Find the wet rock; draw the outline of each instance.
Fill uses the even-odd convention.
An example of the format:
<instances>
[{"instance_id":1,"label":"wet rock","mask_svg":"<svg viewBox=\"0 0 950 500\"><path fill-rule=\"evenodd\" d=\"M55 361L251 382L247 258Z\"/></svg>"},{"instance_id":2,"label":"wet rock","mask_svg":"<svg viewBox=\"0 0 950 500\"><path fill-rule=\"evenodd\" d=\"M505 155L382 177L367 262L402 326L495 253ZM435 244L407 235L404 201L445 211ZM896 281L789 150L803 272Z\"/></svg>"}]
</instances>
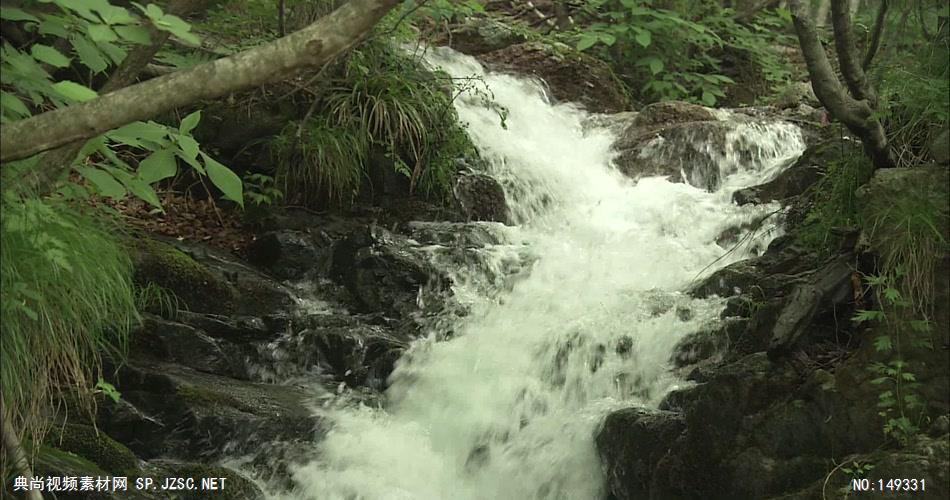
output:
<instances>
[{"instance_id":1,"label":"wet rock","mask_svg":"<svg viewBox=\"0 0 950 500\"><path fill-rule=\"evenodd\" d=\"M779 109L784 109L795 108L802 104L816 107L821 106L810 82L792 82L782 90L775 102L775 106Z\"/></svg>"},{"instance_id":2,"label":"wet rock","mask_svg":"<svg viewBox=\"0 0 950 500\"><path fill-rule=\"evenodd\" d=\"M192 458L218 456L225 450L234 455L249 452L267 443L280 442L294 443L307 442L315 438L321 424L310 410L311 394L298 387L247 382L212 374L204 373L175 364L134 360L119 372L118 385L123 397L142 410L162 420L167 425L161 437L161 447L155 454Z\"/></svg>"},{"instance_id":3,"label":"wet rock","mask_svg":"<svg viewBox=\"0 0 950 500\"><path fill-rule=\"evenodd\" d=\"M439 311L444 301L444 296L449 290L449 280L430 264L425 254L418 245L405 238L375 226L369 226L354 233L335 246L331 266L331 275L341 283L352 296L355 305L361 312L377 312L396 319L407 319Z\"/></svg>"},{"instance_id":4,"label":"wet rock","mask_svg":"<svg viewBox=\"0 0 950 500\"><path fill-rule=\"evenodd\" d=\"M139 471L139 460L128 448L94 427L87 425L71 423L66 423L59 425L54 425L46 437L46 443L60 450L84 457L112 475L125 476L136 475Z\"/></svg>"},{"instance_id":5,"label":"wet rock","mask_svg":"<svg viewBox=\"0 0 950 500\"><path fill-rule=\"evenodd\" d=\"M177 300L179 307L194 312L218 314L239 314L260 315L289 306L293 301L291 292L272 279L239 262L236 258L224 252L196 243L163 239L147 239L136 242L132 249L135 257L135 281L142 286L153 284L172 294Z\"/></svg>"},{"instance_id":6,"label":"wet rock","mask_svg":"<svg viewBox=\"0 0 950 500\"><path fill-rule=\"evenodd\" d=\"M234 343L265 341L271 340L281 332L286 323L279 318L271 315L266 319L254 316L227 316L210 314L194 313L187 311L179 311L175 316L175 320L200 330L214 338Z\"/></svg>"},{"instance_id":7,"label":"wet rock","mask_svg":"<svg viewBox=\"0 0 950 500\"><path fill-rule=\"evenodd\" d=\"M279 230L267 232L257 237L246 249L248 261L266 270L274 276L280 279L299 279L313 271L319 274L325 274L329 261L333 242L328 235L321 233L312 234L303 231Z\"/></svg>"},{"instance_id":8,"label":"wet rock","mask_svg":"<svg viewBox=\"0 0 950 500\"><path fill-rule=\"evenodd\" d=\"M716 190L724 176L743 168L753 167L761 162L780 158L793 152L793 145L801 143L800 131L792 125L774 122L750 120L743 118L724 120L688 121L667 125L651 125L656 120L694 119L703 108L670 116L658 112L655 118L641 118L646 113L641 113L612 146L619 153L613 162L620 172L634 179L649 176L665 176L674 182L686 182L694 186L709 190ZM762 135L770 136L767 141L760 140ZM637 125L642 120L643 126Z\"/></svg>"},{"instance_id":9,"label":"wet rock","mask_svg":"<svg viewBox=\"0 0 950 500\"><path fill-rule=\"evenodd\" d=\"M499 182L490 176L481 173L462 171L457 175L453 184L452 192L461 213L466 221L488 221L508 224L510 220L510 215L504 190Z\"/></svg>"},{"instance_id":10,"label":"wet rock","mask_svg":"<svg viewBox=\"0 0 950 500\"><path fill-rule=\"evenodd\" d=\"M657 464L667 453L669 444L679 436L685 426L682 416L674 412L636 408L631 408L611 413L606 419L596 438L596 442L609 492L618 500L650 498L650 484L652 480L652 473Z\"/></svg>"},{"instance_id":11,"label":"wet rock","mask_svg":"<svg viewBox=\"0 0 950 500\"><path fill-rule=\"evenodd\" d=\"M126 446L138 456L145 459L153 458L161 449L162 441L169 430L165 424L158 419L145 413L127 400L121 397L117 402L104 397L97 404L96 422L99 429L107 433Z\"/></svg>"},{"instance_id":12,"label":"wet rock","mask_svg":"<svg viewBox=\"0 0 950 500\"><path fill-rule=\"evenodd\" d=\"M185 463L166 460L154 460L147 465L148 476L162 478L178 478L184 481L190 481L196 486L195 490L184 490L175 495L178 500L203 500L209 498L209 491L201 489L202 481L213 478L220 489L213 491L213 498L223 500L263 500L265 497L261 489L250 479L232 469L223 466L194 463Z\"/></svg>"},{"instance_id":13,"label":"wet rock","mask_svg":"<svg viewBox=\"0 0 950 500\"><path fill-rule=\"evenodd\" d=\"M825 172L824 168L813 165L803 165L796 161L792 166L784 170L773 179L763 184L737 190L733 195L733 199L739 206L751 203L762 204L774 201L784 201L792 197L800 195L822 178Z\"/></svg>"},{"instance_id":14,"label":"wet rock","mask_svg":"<svg viewBox=\"0 0 950 500\"><path fill-rule=\"evenodd\" d=\"M39 447L33 462L33 468L34 476L47 477L94 477L112 477L117 474L105 470L90 460L82 456L50 446L44 445ZM136 490L131 484L128 490L116 492L78 491L55 491L55 499L62 500L158 500L162 497L147 491Z\"/></svg>"},{"instance_id":15,"label":"wet rock","mask_svg":"<svg viewBox=\"0 0 950 500\"><path fill-rule=\"evenodd\" d=\"M470 55L479 55L498 50L527 41L524 35L516 32L506 24L491 18L468 18L462 24L451 27L451 37L436 38L435 44L445 44L457 51Z\"/></svg>"},{"instance_id":16,"label":"wet rock","mask_svg":"<svg viewBox=\"0 0 950 500\"><path fill-rule=\"evenodd\" d=\"M148 315L139 329L133 333L132 354L160 360L171 361L204 372L241 378L246 378L243 365L233 354L225 351L221 342L190 326Z\"/></svg>"},{"instance_id":17,"label":"wet rock","mask_svg":"<svg viewBox=\"0 0 950 500\"><path fill-rule=\"evenodd\" d=\"M630 101L620 81L606 63L563 44L549 45L537 42L526 42L483 54L480 57L491 70L533 75L542 79L549 87L551 96L558 101L574 102L584 106L589 112L604 113L613 113L627 110L630 106Z\"/></svg>"},{"instance_id":18,"label":"wet rock","mask_svg":"<svg viewBox=\"0 0 950 500\"><path fill-rule=\"evenodd\" d=\"M632 129L628 133L642 134L682 123L702 121L713 121L717 119L708 108L698 105L680 101L666 101L646 105L633 120L631 124Z\"/></svg>"}]
</instances>

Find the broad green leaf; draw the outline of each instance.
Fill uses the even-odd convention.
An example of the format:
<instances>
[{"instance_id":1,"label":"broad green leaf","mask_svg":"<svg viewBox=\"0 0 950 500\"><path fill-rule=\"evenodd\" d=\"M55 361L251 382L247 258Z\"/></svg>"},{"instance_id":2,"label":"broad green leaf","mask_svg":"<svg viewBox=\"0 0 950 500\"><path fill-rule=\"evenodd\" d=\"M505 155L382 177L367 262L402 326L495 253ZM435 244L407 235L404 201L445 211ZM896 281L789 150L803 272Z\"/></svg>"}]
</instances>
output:
<instances>
[{"instance_id":1,"label":"broad green leaf","mask_svg":"<svg viewBox=\"0 0 950 500\"><path fill-rule=\"evenodd\" d=\"M635 37L635 41L643 47L645 48L650 46L652 42L652 36L651 32L644 30L637 30Z\"/></svg>"},{"instance_id":2,"label":"broad green leaf","mask_svg":"<svg viewBox=\"0 0 950 500\"><path fill-rule=\"evenodd\" d=\"M126 185L131 193L137 197L145 201L154 207L164 212L164 210L158 197L154 190L150 185L139 179L132 179L126 183Z\"/></svg>"},{"instance_id":3,"label":"broad green leaf","mask_svg":"<svg viewBox=\"0 0 950 500\"><path fill-rule=\"evenodd\" d=\"M0 6L0 18L10 21L30 21L39 23L40 21L38 18L18 8L4 6Z\"/></svg>"},{"instance_id":4,"label":"broad green leaf","mask_svg":"<svg viewBox=\"0 0 950 500\"><path fill-rule=\"evenodd\" d=\"M179 132L182 134L188 134L196 127L200 120L201 115L201 111L199 110L190 114L183 119L182 120L179 127Z\"/></svg>"},{"instance_id":5,"label":"broad green leaf","mask_svg":"<svg viewBox=\"0 0 950 500\"><path fill-rule=\"evenodd\" d=\"M154 122L147 123L139 121L131 123L107 133L110 139L136 147L144 147L152 150L152 144L146 144L141 141L146 141L160 146L167 145L167 128Z\"/></svg>"},{"instance_id":6,"label":"broad green leaf","mask_svg":"<svg viewBox=\"0 0 950 500\"><path fill-rule=\"evenodd\" d=\"M703 91L701 99L703 103L708 106L713 106L716 102L716 98L714 94L708 91Z\"/></svg>"},{"instance_id":7,"label":"broad green leaf","mask_svg":"<svg viewBox=\"0 0 950 500\"><path fill-rule=\"evenodd\" d=\"M167 149L155 152L140 162L137 172L139 179L148 184L152 184L156 182L176 175L177 171L177 163L173 152Z\"/></svg>"},{"instance_id":8,"label":"broad green leaf","mask_svg":"<svg viewBox=\"0 0 950 500\"><path fill-rule=\"evenodd\" d=\"M127 54L125 50L119 46L110 42L97 42L97 46L102 52L106 54L113 63L117 65L121 63L125 58Z\"/></svg>"},{"instance_id":9,"label":"broad green leaf","mask_svg":"<svg viewBox=\"0 0 950 500\"><path fill-rule=\"evenodd\" d=\"M164 17L164 13L158 5L154 4L148 4L145 9L144 12L148 17L154 21L158 21Z\"/></svg>"},{"instance_id":10,"label":"broad green leaf","mask_svg":"<svg viewBox=\"0 0 950 500\"><path fill-rule=\"evenodd\" d=\"M652 56L640 60L640 64L645 64L650 70L653 75L660 73L664 67L664 62L657 57L652 57Z\"/></svg>"},{"instance_id":11,"label":"broad green leaf","mask_svg":"<svg viewBox=\"0 0 950 500\"><path fill-rule=\"evenodd\" d=\"M171 14L167 14L157 20L153 19L155 25L158 29L169 32L176 37L187 43L195 46L200 45L200 40L197 36L190 32L190 25L180 18Z\"/></svg>"},{"instance_id":12,"label":"broad green leaf","mask_svg":"<svg viewBox=\"0 0 950 500\"><path fill-rule=\"evenodd\" d=\"M616 42L616 38L614 35L607 33L602 33L598 36L601 42L608 46L612 46Z\"/></svg>"},{"instance_id":13,"label":"broad green leaf","mask_svg":"<svg viewBox=\"0 0 950 500\"><path fill-rule=\"evenodd\" d=\"M80 61L95 73L99 73L105 70L109 65L99 50L94 44L84 37L80 36L75 36L70 38L71 43L80 59Z\"/></svg>"},{"instance_id":14,"label":"broad green leaf","mask_svg":"<svg viewBox=\"0 0 950 500\"><path fill-rule=\"evenodd\" d=\"M113 42L118 40L118 36L116 34L108 25L96 24L90 24L87 28L89 36L94 42Z\"/></svg>"},{"instance_id":15,"label":"broad green leaf","mask_svg":"<svg viewBox=\"0 0 950 500\"><path fill-rule=\"evenodd\" d=\"M148 30L140 26L115 26L113 29L119 36L128 41L142 45L146 45L151 43L150 35Z\"/></svg>"},{"instance_id":16,"label":"broad green leaf","mask_svg":"<svg viewBox=\"0 0 950 500\"><path fill-rule=\"evenodd\" d=\"M235 173L225 166L204 153L201 153L209 177L213 184L224 193L226 198L236 202L243 207L243 187L241 179Z\"/></svg>"},{"instance_id":17,"label":"broad green leaf","mask_svg":"<svg viewBox=\"0 0 950 500\"><path fill-rule=\"evenodd\" d=\"M195 160L199 152L199 144L191 135L180 135L177 142L181 150L182 155L187 159Z\"/></svg>"},{"instance_id":18,"label":"broad green leaf","mask_svg":"<svg viewBox=\"0 0 950 500\"><path fill-rule=\"evenodd\" d=\"M19 118L29 117L31 114L29 110L16 95L4 91L0 91L0 105L3 108L8 110Z\"/></svg>"},{"instance_id":19,"label":"broad green leaf","mask_svg":"<svg viewBox=\"0 0 950 500\"><path fill-rule=\"evenodd\" d=\"M56 16L47 15L40 23L38 27L38 30L41 35L53 35L62 38L68 38L69 32L64 20Z\"/></svg>"},{"instance_id":20,"label":"broad green leaf","mask_svg":"<svg viewBox=\"0 0 950 500\"><path fill-rule=\"evenodd\" d=\"M589 34L585 34L581 36L581 37L576 46L576 50L583 51L591 47L597 43L598 39L595 35Z\"/></svg>"},{"instance_id":21,"label":"broad green leaf","mask_svg":"<svg viewBox=\"0 0 950 500\"><path fill-rule=\"evenodd\" d=\"M134 24L139 21L124 8L111 5L101 5L94 8L105 23L110 25L123 24Z\"/></svg>"},{"instance_id":22,"label":"broad green leaf","mask_svg":"<svg viewBox=\"0 0 950 500\"><path fill-rule=\"evenodd\" d=\"M97 190L101 195L115 199L120 199L126 196L126 190L121 183L116 180L111 174L101 169L89 167L79 168L80 173L95 186Z\"/></svg>"},{"instance_id":23,"label":"broad green leaf","mask_svg":"<svg viewBox=\"0 0 950 500\"><path fill-rule=\"evenodd\" d=\"M53 47L42 44L34 44L31 48L31 55L36 59L40 61L51 65L58 68L68 67L70 64L70 59Z\"/></svg>"},{"instance_id":24,"label":"broad green leaf","mask_svg":"<svg viewBox=\"0 0 950 500\"><path fill-rule=\"evenodd\" d=\"M81 102L90 100L95 98L98 96L96 92L78 83L69 80L65 80L53 84L52 87L61 95L68 99Z\"/></svg>"}]
</instances>

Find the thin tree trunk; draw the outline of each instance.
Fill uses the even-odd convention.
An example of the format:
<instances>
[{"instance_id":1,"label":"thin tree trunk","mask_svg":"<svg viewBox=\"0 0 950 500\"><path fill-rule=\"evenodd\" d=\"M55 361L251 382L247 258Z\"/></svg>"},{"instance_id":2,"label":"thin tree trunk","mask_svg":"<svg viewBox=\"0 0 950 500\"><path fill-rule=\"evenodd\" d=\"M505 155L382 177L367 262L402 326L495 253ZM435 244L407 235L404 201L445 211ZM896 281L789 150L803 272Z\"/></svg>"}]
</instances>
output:
<instances>
[{"instance_id":1,"label":"thin tree trunk","mask_svg":"<svg viewBox=\"0 0 950 500\"><path fill-rule=\"evenodd\" d=\"M0 419L2 419L2 448L9 460L15 473L30 480L33 476L29 461L22 447L20 440L14 427L11 421L12 419L5 406L0 395ZM25 493L28 500L43 500L42 494L39 491L31 490ZM6 488L6 484L4 486L0 488Z\"/></svg>"},{"instance_id":2,"label":"thin tree trunk","mask_svg":"<svg viewBox=\"0 0 950 500\"><path fill-rule=\"evenodd\" d=\"M286 77L304 67L318 66L357 43L400 0L353 0L304 29L272 42L237 54L111 92L89 101L0 126L0 162L22 159L79 140L87 139L131 122L152 117L160 113L204 99L210 99Z\"/></svg>"},{"instance_id":3,"label":"thin tree trunk","mask_svg":"<svg viewBox=\"0 0 950 500\"><path fill-rule=\"evenodd\" d=\"M888 0L880 0L879 8L876 16L875 23L872 29L870 42L866 52L862 67L865 72L869 71L874 58L879 50L885 25L885 21L889 6Z\"/></svg>"},{"instance_id":4,"label":"thin tree trunk","mask_svg":"<svg viewBox=\"0 0 950 500\"><path fill-rule=\"evenodd\" d=\"M861 139L866 152L876 168L893 166L894 158L889 146L884 130L879 121L872 116L872 108L866 99L857 100L848 95L837 78L828 60L818 34L817 29L803 0L794 0L790 4L794 23L802 51L816 96L833 117L845 124L847 128ZM841 44L836 29L836 45Z\"/></svg>"},{"instance_id":5,"label":"thin tree trunk","mask_svg":"<svg viewBox=\"0 0 950 500\"><path fill-rule=\"evenodd\" d=\"M871 108L876 105L877 98L876 94L870 86L858 55L852 29L852 24L847 0L831 0L832 20L835 39L835 47L841 73L852 96L859 100L867 100Z\"/></svg>"},{"instance_id":6,"label":"thin tree trunk","mask_svg":"<svg viewBox=\"0 0 950 500\"><path fill-rule=\"evenodd\" d=\"M815 13L815 23L818 28L823 28L827 25L828 17L830 10L830 0L819 0L819 3Z\"/></svg>"}]
</instances>

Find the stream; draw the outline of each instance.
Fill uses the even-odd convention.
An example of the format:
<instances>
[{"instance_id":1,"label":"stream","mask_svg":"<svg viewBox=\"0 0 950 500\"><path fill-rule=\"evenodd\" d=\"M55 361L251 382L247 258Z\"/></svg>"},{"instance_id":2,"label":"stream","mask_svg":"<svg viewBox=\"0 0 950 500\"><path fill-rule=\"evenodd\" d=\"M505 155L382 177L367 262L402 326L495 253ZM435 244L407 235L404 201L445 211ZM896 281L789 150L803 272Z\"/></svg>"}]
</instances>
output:
<instances>
[{"instance_id":1,"label":"stream","mask_svg":"<svg viewBox=\"0 0 950 500\"><path fill-rule=\"evenodd\" d=\"M467 92L456 99L457 112L488 165L488 172L504 185L514 226L480 222L501 242L481 248L475 265L450 268L454 295L470 312L452 321L450 335L437 329L414 343L396 365L381 409L357 403L329 405L319 410L332 426L310 462L293 468L294 491L273 497L298 500L597 500L605 494L593 436L607 412L630 406L656 406L668 392L687 383L671 370L670 354L679 340L716 322L725 302L719 299L694 299L684 292L697 279L765 248L782 230L767 223L732 251L715 242L724 231L752 223L777 209L778 205L735 205L731 198L735 190L767 181L805 147L791 124L737 125L728 139L762 146L751 160L725 149L721 159L719 187L712 192L657 176L631 180L611 166L616 131L597 125L585 111L568 104L552 105L541 84L526 78L486 72L474 58L438 48L425 57L457 79L475 75L477 92ZM514 261L520 267L504 279L489 279ZM502 128L497 105L509 111ZM497 107L486 105L486 84ZM720 120L730 120L729 112L718 112Z\"/></svg>"}]
</instances>

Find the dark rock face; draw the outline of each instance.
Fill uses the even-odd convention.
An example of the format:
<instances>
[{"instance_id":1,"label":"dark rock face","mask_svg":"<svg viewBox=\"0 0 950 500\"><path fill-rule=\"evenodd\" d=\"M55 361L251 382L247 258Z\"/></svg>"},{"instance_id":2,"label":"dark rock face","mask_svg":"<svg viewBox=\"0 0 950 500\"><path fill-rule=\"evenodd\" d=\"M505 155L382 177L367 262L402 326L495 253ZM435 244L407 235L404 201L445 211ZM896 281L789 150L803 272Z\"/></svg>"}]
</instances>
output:
<instances>
[{"instance_id":1,"label":"dark rock face","mask_svg":"<svg viewBox=\"0 0 950 500\"><path fill-rule=\"evenodd\" d=\"M653 468L667 453L668 443L676 439L684 428L682 416L675 412L630 408L610 414L598 434L596 442L605 469L604 473L608 483L608 490L619 500L648 498Z\"/></svg>"},{"instance_id":2,"label":"dark rock face","mask_svg":"<svg viewBox=\"0 0 950 500\"><path fill-rule=\"evenodd\" d=\"M144 356L171 361L203 372L238 378L246 378L243 363L227 345L190 326L154 317L146 317L142 327L133 334L133 353L140 352Z\"/></svg>"},{"instance_id":3,"label":"dark rock face","mask_svg":"<svg viewBox=\"0 0 950 500\"><path fill-rule=\"evenodd\" d=\"M274 276L280 279L299 279L312 270L325 275L331 253L332 241L327 234L312 234L303 231L279 230L267 232L257 237L246 249L248 260L253 264L267 270Z\"/></svg>"},{"instance_id":4,"label":"dark rock face","mask_svg":"<svg viewBox=\"0 0 950 500\"><path fill-rule=\"evenodd\" d=\"M893 327L885 324L862 328L840 319L854 315L853 272L867 272L867 256L855 255L853 245L839 256L821 259L795 246L793 233L775 240L764 256L722 268L690 291L695 296L718 295L729 298L720 325L686 337L674 351L672 363L694 386L670 392L655 412L634 408L610 414L596 439L605 479L614 498L773 498L792 499L821 498L849 491L851 476L835 464L858 462L874 465L870 478L925 477L928 485L924 498L944 498L950 490L947 413L950 409L950 381L945 350L905 345L901 354L920 385L918 395L929 402L920 422L932 422L901 446L884 436L878 401L885 388L871 382L879 375L868 368L892 360L891 353L878 351L871 339L893 333ZM930 197L947 207L948 172L943 168L882 169L859 191L862 217L874 217L882 207L894 207L909 198L918 201ZM950 345L946 310L934 313L934 344ZM866 249L880 253L885 242L868 235ZM937 258L937 274L947 273L949 258ZM948 295L946 283L936 285L936 296L944 300ZM945 217L935 225L946 234L950 231ZM893 234L897 227L887 227L874 234ZM872 498L890 498L878 491Z\"/></svg>"},{"instance_id":5,"label":"dark rock face","mask_svg":"<svg viewBox=\"0 0 950 500\"><path fill-rule=\"evenodd\" d=\"M330 269L331 275L341 283L351 295L356 306L361 312L377 312L391 318L410 319L439 309L449 288L448 278L442 275L431 265L418 247L406 238L374 226L370 226L351 235L335 246Z\"/></svg>"},{"instance_id":6,"label":"dark rock face","mask_svg":"<svg viewBox=\"0 0 950 500\"><path fill-rule=\"evenodd\" d=\"M668 101L649 104L643 108L632 122L630 132L636 131L636 135L646 133L681 123L703 121L716 121L715 117L709 109L698 105L680 101Z\"/></svg>"},{"instance_id":7,"label":"dark rock face","mask_svg":"<svg viewBox=\"0 0 950 500\"><path fill-rule=\"evenodd\" d=\"M451 37L436 39L436 43L445 43L453 49L468 55L479 55L498 50L527 41L524 35L517 33L509 26L496 20L487 18L470 18L451 30Z\"/></svg>"},{"instance_id":8,"label":"dark rock face","mask_svg":"<svg viewBox=\"0 0 950 500\"><path fill-rule=\"evenodd\" d=\"M453 194L463 216L468 222L480 221L500 222L508 225L510 217L504 190L498 181L486 174L462 171L457 176L453 185Z\"/></svg>"},{"instance_id":9,"label":"dark rock face","mask_svg":"<svg viewBox=\"0 0 950 500\"><path fill-rule=\"evenodd\" d=\"M516 72L522 74L526 73L541 78L548 85L552 97L559 101L574 102L583 105L588 111L600 113L612 113L624 111L630 108L630 102L622 85L606 63L562 44L549 45L533 42L528 42L485 53L479 56L491 70Z\"/></svg>"}]
</instances>

